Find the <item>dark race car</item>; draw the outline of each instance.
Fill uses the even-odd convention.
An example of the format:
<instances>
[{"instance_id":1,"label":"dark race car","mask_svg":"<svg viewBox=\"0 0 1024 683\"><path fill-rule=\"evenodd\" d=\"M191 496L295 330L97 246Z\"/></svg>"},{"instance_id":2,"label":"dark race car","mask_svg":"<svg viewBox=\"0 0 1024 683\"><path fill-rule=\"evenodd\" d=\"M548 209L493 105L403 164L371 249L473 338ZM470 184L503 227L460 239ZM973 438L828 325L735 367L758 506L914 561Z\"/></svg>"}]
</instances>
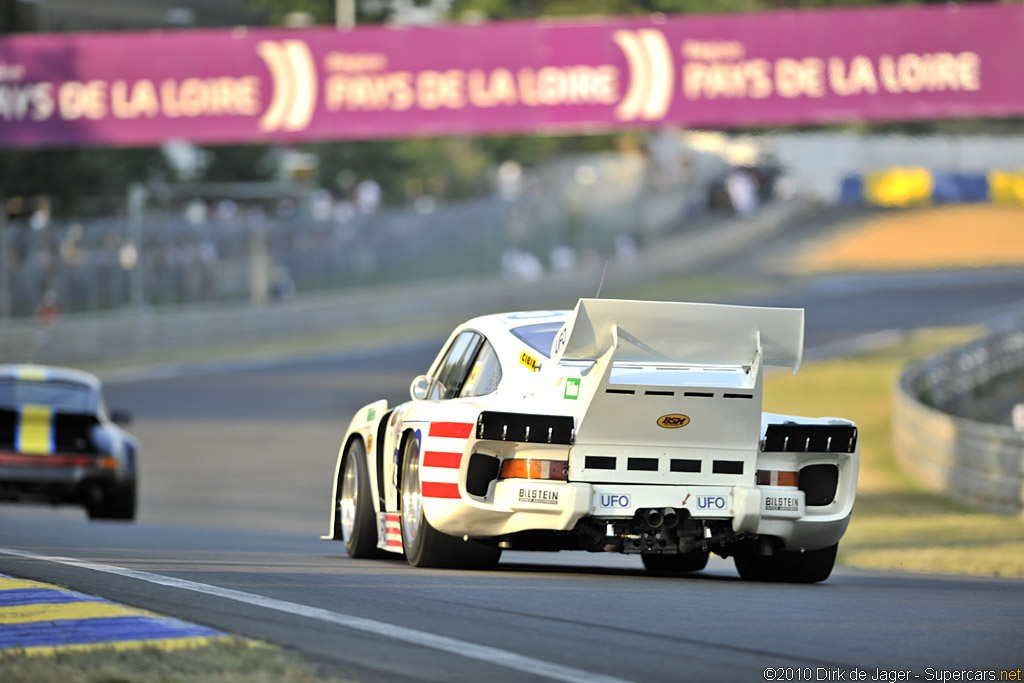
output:
<instances>
[{"instance_id":1,"label":"dark race car","mask_svg":"<svg viewBox=\"0 0 1024 683\"><path fill-rule=\"evenodd\" d=\"M134 520L136 508L138 442L120 426L130 423L130 415L122 411L106 412L99 380L91 374L72 369L35 365L0 365L0 501L31 501L55 504L83 505L91 519Z\"/></svg>"}]
</instances>

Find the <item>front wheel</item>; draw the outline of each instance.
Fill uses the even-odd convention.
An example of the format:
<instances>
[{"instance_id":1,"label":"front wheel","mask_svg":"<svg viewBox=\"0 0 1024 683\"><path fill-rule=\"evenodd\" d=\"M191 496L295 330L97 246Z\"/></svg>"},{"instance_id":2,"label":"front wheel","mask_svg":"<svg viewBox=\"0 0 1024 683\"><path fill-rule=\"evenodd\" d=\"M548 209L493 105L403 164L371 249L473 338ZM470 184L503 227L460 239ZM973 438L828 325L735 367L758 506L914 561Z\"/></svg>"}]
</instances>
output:
<instances>
[{"instance_id":1,"label":"front wheel","mask_svg":"<svg viewBox=\"0 0 1024 683\"><path fill-rule=\"evenodd\" d=\"M352 441L345 453L337 485L337 493L335 517L335 538L342 538L348 555L353 558L381 557L382 552L377 549L377 533L366 465L365 449L361 440L357 438Z\"/></svg>"},{"instance_id":2,"label":"front wheel","mask_svg":"<svg viewBox=\"0 0 1024 683\"><path fill-rule=\"evenodd\" d=\"M465 540L444 534L433 528L424 516L420 472L419 440L415 435L409 435L403 454L403 464L401 486L401 527L404 552L409 563L416 567L483 569L491 568L498 562L501 552L500 548L471 540Z\"/></svg>"}]
</instances>

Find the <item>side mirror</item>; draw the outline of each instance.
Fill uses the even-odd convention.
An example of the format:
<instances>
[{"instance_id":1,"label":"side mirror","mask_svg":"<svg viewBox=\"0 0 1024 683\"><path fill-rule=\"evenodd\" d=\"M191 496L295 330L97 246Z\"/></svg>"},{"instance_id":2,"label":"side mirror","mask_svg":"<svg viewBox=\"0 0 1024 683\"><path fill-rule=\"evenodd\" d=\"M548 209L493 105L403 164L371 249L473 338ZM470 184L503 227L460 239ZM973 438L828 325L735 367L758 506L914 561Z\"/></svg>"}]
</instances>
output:
<instances>
[{"instance_id":1,"label":"side mirror","mask_svg":"<svg viewBox=\"0 0 1024 683\"><path fill-rule=\"evenodd\" d=\"M420 375L413 380L410 389L410 394L413 400L423 400L427 396L430 384L428 377L424 375Z\"/></svg>"},{"instance_id":2,"label":"side mirror","mask_svg":"<svg viewBox=\"0 0 1024 683\"><path fill-rule=\"evenodd\" d=\"M133 422L133 417L131 413L125 410L115 410L110 410L110 418L112 422L120 426L125 427L129 426Z\"/></svg>"}]
</instances>

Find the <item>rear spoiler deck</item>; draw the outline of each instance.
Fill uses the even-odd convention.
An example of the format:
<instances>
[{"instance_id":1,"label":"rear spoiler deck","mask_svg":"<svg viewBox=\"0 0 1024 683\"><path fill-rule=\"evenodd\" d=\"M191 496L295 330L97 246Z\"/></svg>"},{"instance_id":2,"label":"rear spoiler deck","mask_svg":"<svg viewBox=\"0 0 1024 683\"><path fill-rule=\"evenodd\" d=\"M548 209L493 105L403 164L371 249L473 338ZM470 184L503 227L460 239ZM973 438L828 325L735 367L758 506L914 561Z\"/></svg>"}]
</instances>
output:
<instances>
[{"instance_id":1,"label":"rear spoiler deck","mask_svg":"<svg viewBox=\"0 0 1024 683\"><path fill-rule=\"evenodd\" d=\"M613 348L615 362L654 363L707 366L741 366L756 363L759 348L763 365L791 367L795 375L799 370L803 355L804 309L692 303L594 299L580 299L567 322L555 337L550 356L556 364L562 360L592 360L600 358Z\"/></svg>"}]
</instances>

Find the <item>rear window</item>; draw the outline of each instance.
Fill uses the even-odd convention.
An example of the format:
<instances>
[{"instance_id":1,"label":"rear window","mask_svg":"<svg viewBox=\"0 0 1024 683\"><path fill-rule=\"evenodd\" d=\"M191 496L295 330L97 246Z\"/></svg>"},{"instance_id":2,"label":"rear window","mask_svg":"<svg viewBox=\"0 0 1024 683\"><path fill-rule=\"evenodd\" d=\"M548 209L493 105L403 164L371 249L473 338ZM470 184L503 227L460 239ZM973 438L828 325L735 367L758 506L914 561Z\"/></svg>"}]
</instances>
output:
<instances>
[{"instance_id":1,"label":"rear window","mask_svg":"<svg viewBox=\"0 0 1024 683\"><path fill-rule=\"evenodd\" d=\"M89 387L73 383L53 381L49 382L6 380L0 380L0 405L13 406L24 404L50 405L55 411L62 412L88 413L95 411L92 391Z\"/></svg>"},{"instance_id":2,"label":"rear window","mask_svg":"<svg viewBox=\"0 0 1024 683\"><path fill-rule=\"evenodd\" d=\"M548 358L555 337L559 330L563 327L564 323L555 321L522 326L510 330L514 335L534 350Z\"/></svg>"}]
</instances>

